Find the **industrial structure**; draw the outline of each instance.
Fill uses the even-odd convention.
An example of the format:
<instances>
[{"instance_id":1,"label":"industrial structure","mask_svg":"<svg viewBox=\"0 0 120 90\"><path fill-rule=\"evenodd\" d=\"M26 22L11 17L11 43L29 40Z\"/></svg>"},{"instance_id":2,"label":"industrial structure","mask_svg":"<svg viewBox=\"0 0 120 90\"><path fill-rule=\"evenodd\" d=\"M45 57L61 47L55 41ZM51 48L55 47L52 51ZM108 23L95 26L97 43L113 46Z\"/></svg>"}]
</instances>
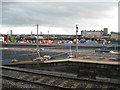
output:
<instances>
[{"instance_id":1,"label":"industrial structure","mask_svg":"<svg viewBox=\"0 0 120 90\"><path fill-rule=\"evenodd\" d=\"M117 41L120 41L120 33L118 32L111 32L111 39L113 39Z\"/></svg>"},{"instance_id":2,"label":"industrial structure","mask_svg":"<svg viewBox=\"0 0 120 90\"><path fill-rule=\"evenodd\" d=\"M96 30L98 31L94 30L82 30L81 32L81 36L88 39L92 39L92 38L96 39L100 39L105 38L106 39L110 39L110 35L108 33L108 28L104 28L103 32L102 30Z\"/></svg>"}]
</instances>

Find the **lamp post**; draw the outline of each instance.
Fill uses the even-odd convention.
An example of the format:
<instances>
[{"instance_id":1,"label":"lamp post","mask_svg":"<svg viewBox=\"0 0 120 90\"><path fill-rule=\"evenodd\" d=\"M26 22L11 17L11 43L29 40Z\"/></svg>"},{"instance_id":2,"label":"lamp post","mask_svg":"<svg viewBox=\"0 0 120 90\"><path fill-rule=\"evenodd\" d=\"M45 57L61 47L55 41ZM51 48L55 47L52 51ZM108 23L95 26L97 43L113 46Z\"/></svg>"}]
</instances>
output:
<instances>
[{"instance_id":1,"label":"lamp post","mask_svg":"<svg viewBox=\"0 0 120 90\"><path fill-rule=\"evenodd\" d=\"M102 43L102 30L100 33L101 45Z\"/></svg>"},{"instance_id":2,"label":"lamp post","mask_svg":"<svg viewBox=\"0 0 120 90\"><path fill-rule=\"evenodd\" d=\"M76 23L76 58L77 58L78 46L77 41L78 43L77 38L78 27Z\"/></svg>"},{"instance_id":3,"label":"lamp post","mask_svg":"<svg viewBox=\"0 0 120 90\"><path fill-rule=\"evenodd\" d=\"M48 45L49 43L49 29L48 31Z\"/></svg>"},{"instance_id":4,"label":"lamp post","mask_svg":"<svg viewBox=\"0 0 120 90\"><path fill-rule=\"evenodd\" d=\"M7 41L5 42L9 43L9 33L8 31L7 37Z\"/></svg>"},{"instance_id":5,"label":"lamp post","mask_svg":"<svg viewBox=\"0 0 120 90\"><path fill-rule=\"evenodd\" d=\"M38 48L38 23L37 25L37 50Z\"/></svg>"}]
</instances>

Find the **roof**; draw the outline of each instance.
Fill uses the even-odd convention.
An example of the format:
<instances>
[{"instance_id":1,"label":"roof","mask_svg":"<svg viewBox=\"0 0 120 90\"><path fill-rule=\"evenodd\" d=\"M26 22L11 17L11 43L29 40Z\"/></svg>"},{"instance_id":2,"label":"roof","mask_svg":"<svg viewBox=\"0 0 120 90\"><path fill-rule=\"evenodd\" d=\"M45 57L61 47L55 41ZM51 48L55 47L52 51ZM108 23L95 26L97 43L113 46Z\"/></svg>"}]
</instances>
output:
<instances>
[{"instance_id":1,"label":"roof","mask_svg":"<svg viewBox=\"0 0 120 90\"><path fill-rule=\"evenodd\" d=\"M115 34L120 34L120 32L111 32L112 35L112 33Z\"/></svg>"},{"instance_id":2,"label":"roof","mask_svg":"<svg viewBox=\"0 0 120 90\"><path fill-rule=\"evenodd\" d=\"M80 32L104 32L101 30L83 30Z\"/></svg>"}]
</instances>

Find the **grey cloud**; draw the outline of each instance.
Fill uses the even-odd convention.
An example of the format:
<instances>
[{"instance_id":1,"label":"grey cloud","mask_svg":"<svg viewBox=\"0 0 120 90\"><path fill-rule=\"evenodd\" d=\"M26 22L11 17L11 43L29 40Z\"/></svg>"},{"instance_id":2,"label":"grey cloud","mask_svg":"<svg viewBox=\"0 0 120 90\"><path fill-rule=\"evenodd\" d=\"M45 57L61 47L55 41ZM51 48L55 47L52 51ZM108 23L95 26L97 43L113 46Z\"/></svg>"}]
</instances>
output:
<instances>
[{"instance_id":1,"label":"grey cloud","mask_svg":"<svg viewBox=\"0 0 120 90\"><path fill-rule=\"evenodd\" d=\"M5 0L2 2L119 2L119 0Z\"/></svg>"},{"instance_id":2,"label":"grey cloud","mask_svg":"<svg viewBox=\"0 0 120 90\"><path fill-rule=\"evenodd\" d=\"M116 3L94 3L74 2L66 2L57 3L53 2L49 3L49 2L44 3L40 2L36 3L36 2L18 2L3 2L3 4L2 11L3 9L2 18L2 23L5 25L12 25L10 24L17 26L33 24L37 24L38 23L39 25L48 26L48 25L56 27L68 27L79 21L83 22L81 21L84 19L92 19L107 18L111 16L109 16L105 13L113 8L111 7L115 7L116 5Z\"/></svg>"}]
</instances>

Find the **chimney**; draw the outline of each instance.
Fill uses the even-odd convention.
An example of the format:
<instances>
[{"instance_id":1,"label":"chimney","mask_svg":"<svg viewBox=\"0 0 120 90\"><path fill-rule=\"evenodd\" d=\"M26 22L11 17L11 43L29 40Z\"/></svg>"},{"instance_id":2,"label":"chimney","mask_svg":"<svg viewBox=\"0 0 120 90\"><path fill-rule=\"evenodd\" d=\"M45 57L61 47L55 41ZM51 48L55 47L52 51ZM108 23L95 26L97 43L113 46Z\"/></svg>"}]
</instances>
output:
<instances>
[{"instance_id":1,"label":"chimney","mask_svg":"<svg viewBox=\"0 0 120 90\"><path fill-rule=\"evenodd\" d=\"M108 34L108 28L104 28L103 34L106 35Z\"/></svg>"}]
</instances>

